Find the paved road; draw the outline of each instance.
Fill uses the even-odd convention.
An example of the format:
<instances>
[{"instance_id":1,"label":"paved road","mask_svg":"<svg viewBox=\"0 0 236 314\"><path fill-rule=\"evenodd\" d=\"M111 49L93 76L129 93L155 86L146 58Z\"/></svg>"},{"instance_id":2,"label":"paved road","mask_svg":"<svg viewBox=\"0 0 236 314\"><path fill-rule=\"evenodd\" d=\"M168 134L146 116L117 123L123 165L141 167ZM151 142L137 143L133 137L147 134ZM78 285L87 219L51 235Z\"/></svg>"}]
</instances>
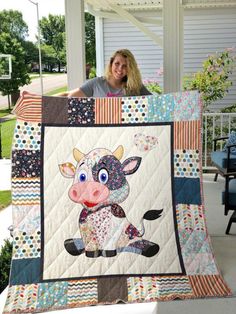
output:
<instances>
[{"instance_id":1,"label":"paved road","mask_svg":"<svg viewBox=\"0 0 236 314\"><path fill-rule=\"evenodd\" d=\"M63 74L55 75L57 74L53 75L48 75L43 76L43 86L44 94L50 91L64 86L67 85L67 74ZM19 89L22 91L24 90L38 94L41 94L41 90L40 79L36 78L37 79L33 79L31 84L27 85L24 86ZM0 109L5 108L9 105L8 104L7 96L1 96L0 94Z\"/></svg>"}]
</instances>

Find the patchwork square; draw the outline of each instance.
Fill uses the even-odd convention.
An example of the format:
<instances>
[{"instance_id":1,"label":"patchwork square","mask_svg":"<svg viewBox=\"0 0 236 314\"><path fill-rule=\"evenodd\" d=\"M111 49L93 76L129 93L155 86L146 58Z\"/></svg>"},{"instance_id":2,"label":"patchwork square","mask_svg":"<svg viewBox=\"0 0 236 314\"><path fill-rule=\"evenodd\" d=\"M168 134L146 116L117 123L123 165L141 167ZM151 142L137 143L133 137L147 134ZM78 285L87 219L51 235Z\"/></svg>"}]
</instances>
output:
<instances>
[{"instance_id":1,"label":"patchwork square","mask_svg":"<svg viewBox=\"0 0 236 314\"><path fill-rule=\"evenodd\" d=\"M175 177L184 177L195 178L199 177L200 169L199 151L197 150L176 150L174 156L174 165Z\"/></svg>"},{"instance_id":2,"label":"patchwork square","mask_svg":"<svg viewBox=\"0 0 236 314\"><path fill-rule=\"evenodd\" d=\"M201 99L198 94L194 91L188 91L184 92L181 92L173 94L175 106L174 115L174 119L175 121L190 120L198 120L201 113L202 103Z\"/></svg>"},{"instance_id":3,"label":"patchwork square","mask_svg":"<svg viewBox=\"0 0 236 314\"><path fill-rule=\"evenodd\" d=\"M28 234L25 232L14 232L13 251L13 259L34 258L40 257L41 247L41 234L40 230L37 230L33 232L35 233Z\"/></svg>"},{"instance_id":4,"label":"patchwork square","mask_svg":"<svg viewBox=\"0 0 236 314\"><path fill-rule=\"evenodd\" d=\"M187 204L202 205L201 196L200 183L200 179L198 178L194 179L186 178L181 178L175 177L174 180L175 192L176 190L175 196L175 200L176 204Z\"/></svg>"},{"instance_id":5,"label":"patchwork square","mask_svg":"<svg viewBox=\"0 0 236 314\"><path fill-rule=\"evenodd\" d=\"M205 223L204 219L203 206L199 205L177 204L176 207L176 213L178 225L179 230L184 229L192 231L195 230L205 230Z\"/></svg>"},{"instance_id":6,"label":"patchwork square","mask_svg":"<svg viewBox=\"0 0 236 314\"><path fill-rule=\"evenodd\" d=\"M68 284L68 293L67 297L68 301L68 304L74 307L75 306L79 306L94 305L98 302L97 281L96 279L85 279L83 280L78 280L70 281Z\"/></svg>"},{"instance_id":7,"label":"patchwork square","mask_svg":"<svg viewBox=\"0 0 236 314\"><path fill-rule=\"evenodd\" d=\"M40 203L40 179L38 178L12 178L12 204L15 205L39 205Z\"/></svg>"},{"instance_id":8,"label":"patchwork square","mask_svg":"<svg viewBox=\"0 0 236 314\"><path fill-rule=\"evenodd\" d=\"M38 294L38 285L36 284L31 284L27 285L16 285L9 287L8 295L6 300L5 311L13 313L13 312L28 311L26 312L34 311L36 307L36 303Z\"/></svg>"},{"instance_id":9,"label":"patchwork square","mask_svg":"<svg viewBox=\"0 0 236 314\"><path fill-rule=\"evenodd\" d=\"M83 124L81 125L88 124L94 124L95 118L95 99L91 98L83 98L79 99L75 98L69 98L68 101L68 123L71 125L78 125Z\"/></svg>"},{"instance_id":10,"label":"patchwork square","mask_svg":"<svg viewBox=\"0 0 236 314\"><path fill-rule=\"evenodd\" d=\"M13 146L13 149L36 150L40 150L41 138L41 124L39 123L28 122L18 121L15 128L16 130L14 134L12 146Z\"/></svg>"},{"instance_id":11,"label":"patchwork square","mask_svg":"<svg viewBox=\"0 0 236 314\"><path fill-rule=\"evenodd\" d=\"M40 167L41 163L40 158L40 151L32 150L14 150L12 153L12 178L32 178L39 177L40 175Z\"/></svg>"},{"instance_id":12,"label":"patchwork square","mask_svg":"<svg viewBox=\"0 0 236 314\"><path fill-rule=\"evenodd\" d=\"M120 124L121 122L122 103L121 98L115 98L112 97L108 98L96 98L95 101L95 123L98 124Z\"/></svg>"},{"instance_id":13,"label":"patchwork square","mask_svg":"<svg viewBox=\"0 0 236 314\"><path fill-rule=\"evenodd\" d=\"M163 95L159 96L155 95L149 97L148 100L148 121L150 122L154 122L158 121L163 122L173 121L174 109L174 96L171 94L166 94L168 95Z\"/></svg>"},{"instance_id":14,"label":"patchwork square","mask_svg":"<svg viewBox=\"0 0 236 314\"><path fill-rule=\"evenodd\" d=\"M30 235L34 233L35 231L40 229L41 224L40 223L40 207L39 205L35 205L29 204L31 205L13 205L13 215L14 229L16 232L20 231Z\"/></svg>"},{"instance_id":15,"label":"patchwork square","mask_svg":"<svg viewBox=\"0 0 236 314\"><path fill-rule=\"evenodd\" d=\"M57 308L64 307L67 303L67 299L68 283L66 282L50 282L52 283L47 283L39 284L38 295L37 304L36 308L45 309L51 308L53 304Z\"/></svg>"},{"instance_id":16,"label":"patchwork square","mask_svg":"<svg viewBox=\"0 0 236 314\"><path fill-rule=\"evenodd\" d=\"M132 97L122 98L122 123L146 123L148 120L148 100L146 97L142 96L134 96Z\"/></svg>"}]
</instances>

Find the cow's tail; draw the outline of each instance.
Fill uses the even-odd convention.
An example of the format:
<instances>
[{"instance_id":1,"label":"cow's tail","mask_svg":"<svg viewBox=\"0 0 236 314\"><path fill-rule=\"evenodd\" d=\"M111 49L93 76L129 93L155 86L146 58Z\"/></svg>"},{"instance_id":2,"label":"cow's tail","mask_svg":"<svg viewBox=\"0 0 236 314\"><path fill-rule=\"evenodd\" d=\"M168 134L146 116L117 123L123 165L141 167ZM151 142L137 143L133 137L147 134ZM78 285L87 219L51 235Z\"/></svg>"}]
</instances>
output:
<instances>
[{"instance_id":1,"label":"cow's tail","mask_svg":"<svg viewBox=\"0 0 236 314\"><path fill-rule=\"evenodd\" d=\"M145 219L146 220L150 220L148 221L159 219L157 218L161 217L161 213L163 212L163 209L159 210L150 210L146 212L143 216L143 218L140 223L138 227L137 228L138 232L139 232L138 236L141 237L145 234L145 229L143 220Z\"/></svg>"}]
</instances>

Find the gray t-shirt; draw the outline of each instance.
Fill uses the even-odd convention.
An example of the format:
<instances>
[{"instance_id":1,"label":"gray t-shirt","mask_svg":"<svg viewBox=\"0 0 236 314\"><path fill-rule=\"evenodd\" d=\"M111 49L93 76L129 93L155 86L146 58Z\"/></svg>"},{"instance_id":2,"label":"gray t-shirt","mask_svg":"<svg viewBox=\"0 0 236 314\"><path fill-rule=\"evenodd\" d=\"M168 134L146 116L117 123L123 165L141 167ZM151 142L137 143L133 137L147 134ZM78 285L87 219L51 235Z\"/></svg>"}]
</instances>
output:
<instances>
[{"instance_id":1,"label":"gray t-shirt","mask_svg":"<svg viewBox=\"0 0 236 314\"><path fill-rule=\"evenodd\" d=\"M122 89L115 89L113 88L109 85L104 77L96 77L85 82L80 88L81 91L88 97L116 97L125 96L124 94L124 90ZM143 84L140 91L140 95L152 95L146 88Z\"/></svg>"}]
</instances>

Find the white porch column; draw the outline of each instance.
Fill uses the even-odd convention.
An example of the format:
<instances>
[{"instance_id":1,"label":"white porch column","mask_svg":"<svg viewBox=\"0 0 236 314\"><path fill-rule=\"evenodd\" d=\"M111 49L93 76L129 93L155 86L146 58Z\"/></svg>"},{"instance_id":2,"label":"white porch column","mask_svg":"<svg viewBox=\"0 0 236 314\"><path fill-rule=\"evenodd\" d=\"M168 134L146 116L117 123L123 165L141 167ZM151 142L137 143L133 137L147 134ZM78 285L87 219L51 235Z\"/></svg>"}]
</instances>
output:
<instances>
[{"instance_id":1,"label":"white porch column","mask_svg":"<svg viewBox=\"0 0 236 314\"><path fill-rule=\"evenodd\" d=\"M70 90L81 86L81 84L85 81L86 77L85 54L85 34L84 11L84 0L69 0L71 1L65 0L65 16L66 38L67 62L67 70L68 90Z\"/></svg>"},{"instance_id":2,"label":"white porch column","mask_svg":"<svg viewBox=\"0 0 236 314\"><path fill-rule=\"evenodd\" d=\"M183 13L182 0L163 0L163 38L164 42L163 49L163 59L164 81L164 93L174 92L178 91L182 89L182 79L183 57Z\"/></svg>"},{"instance_id":3,"label":"white porch column","mask_svg":"<svg viewBox=\"0 0 236 314\"><path fill-rule=\"evenodd\" d=\"M103 18L101 17L95 16L95 26L96 44L96 74L97 76L101 76L104 75L104 46L103 27Z\"/></svg>"}]
</instances>

